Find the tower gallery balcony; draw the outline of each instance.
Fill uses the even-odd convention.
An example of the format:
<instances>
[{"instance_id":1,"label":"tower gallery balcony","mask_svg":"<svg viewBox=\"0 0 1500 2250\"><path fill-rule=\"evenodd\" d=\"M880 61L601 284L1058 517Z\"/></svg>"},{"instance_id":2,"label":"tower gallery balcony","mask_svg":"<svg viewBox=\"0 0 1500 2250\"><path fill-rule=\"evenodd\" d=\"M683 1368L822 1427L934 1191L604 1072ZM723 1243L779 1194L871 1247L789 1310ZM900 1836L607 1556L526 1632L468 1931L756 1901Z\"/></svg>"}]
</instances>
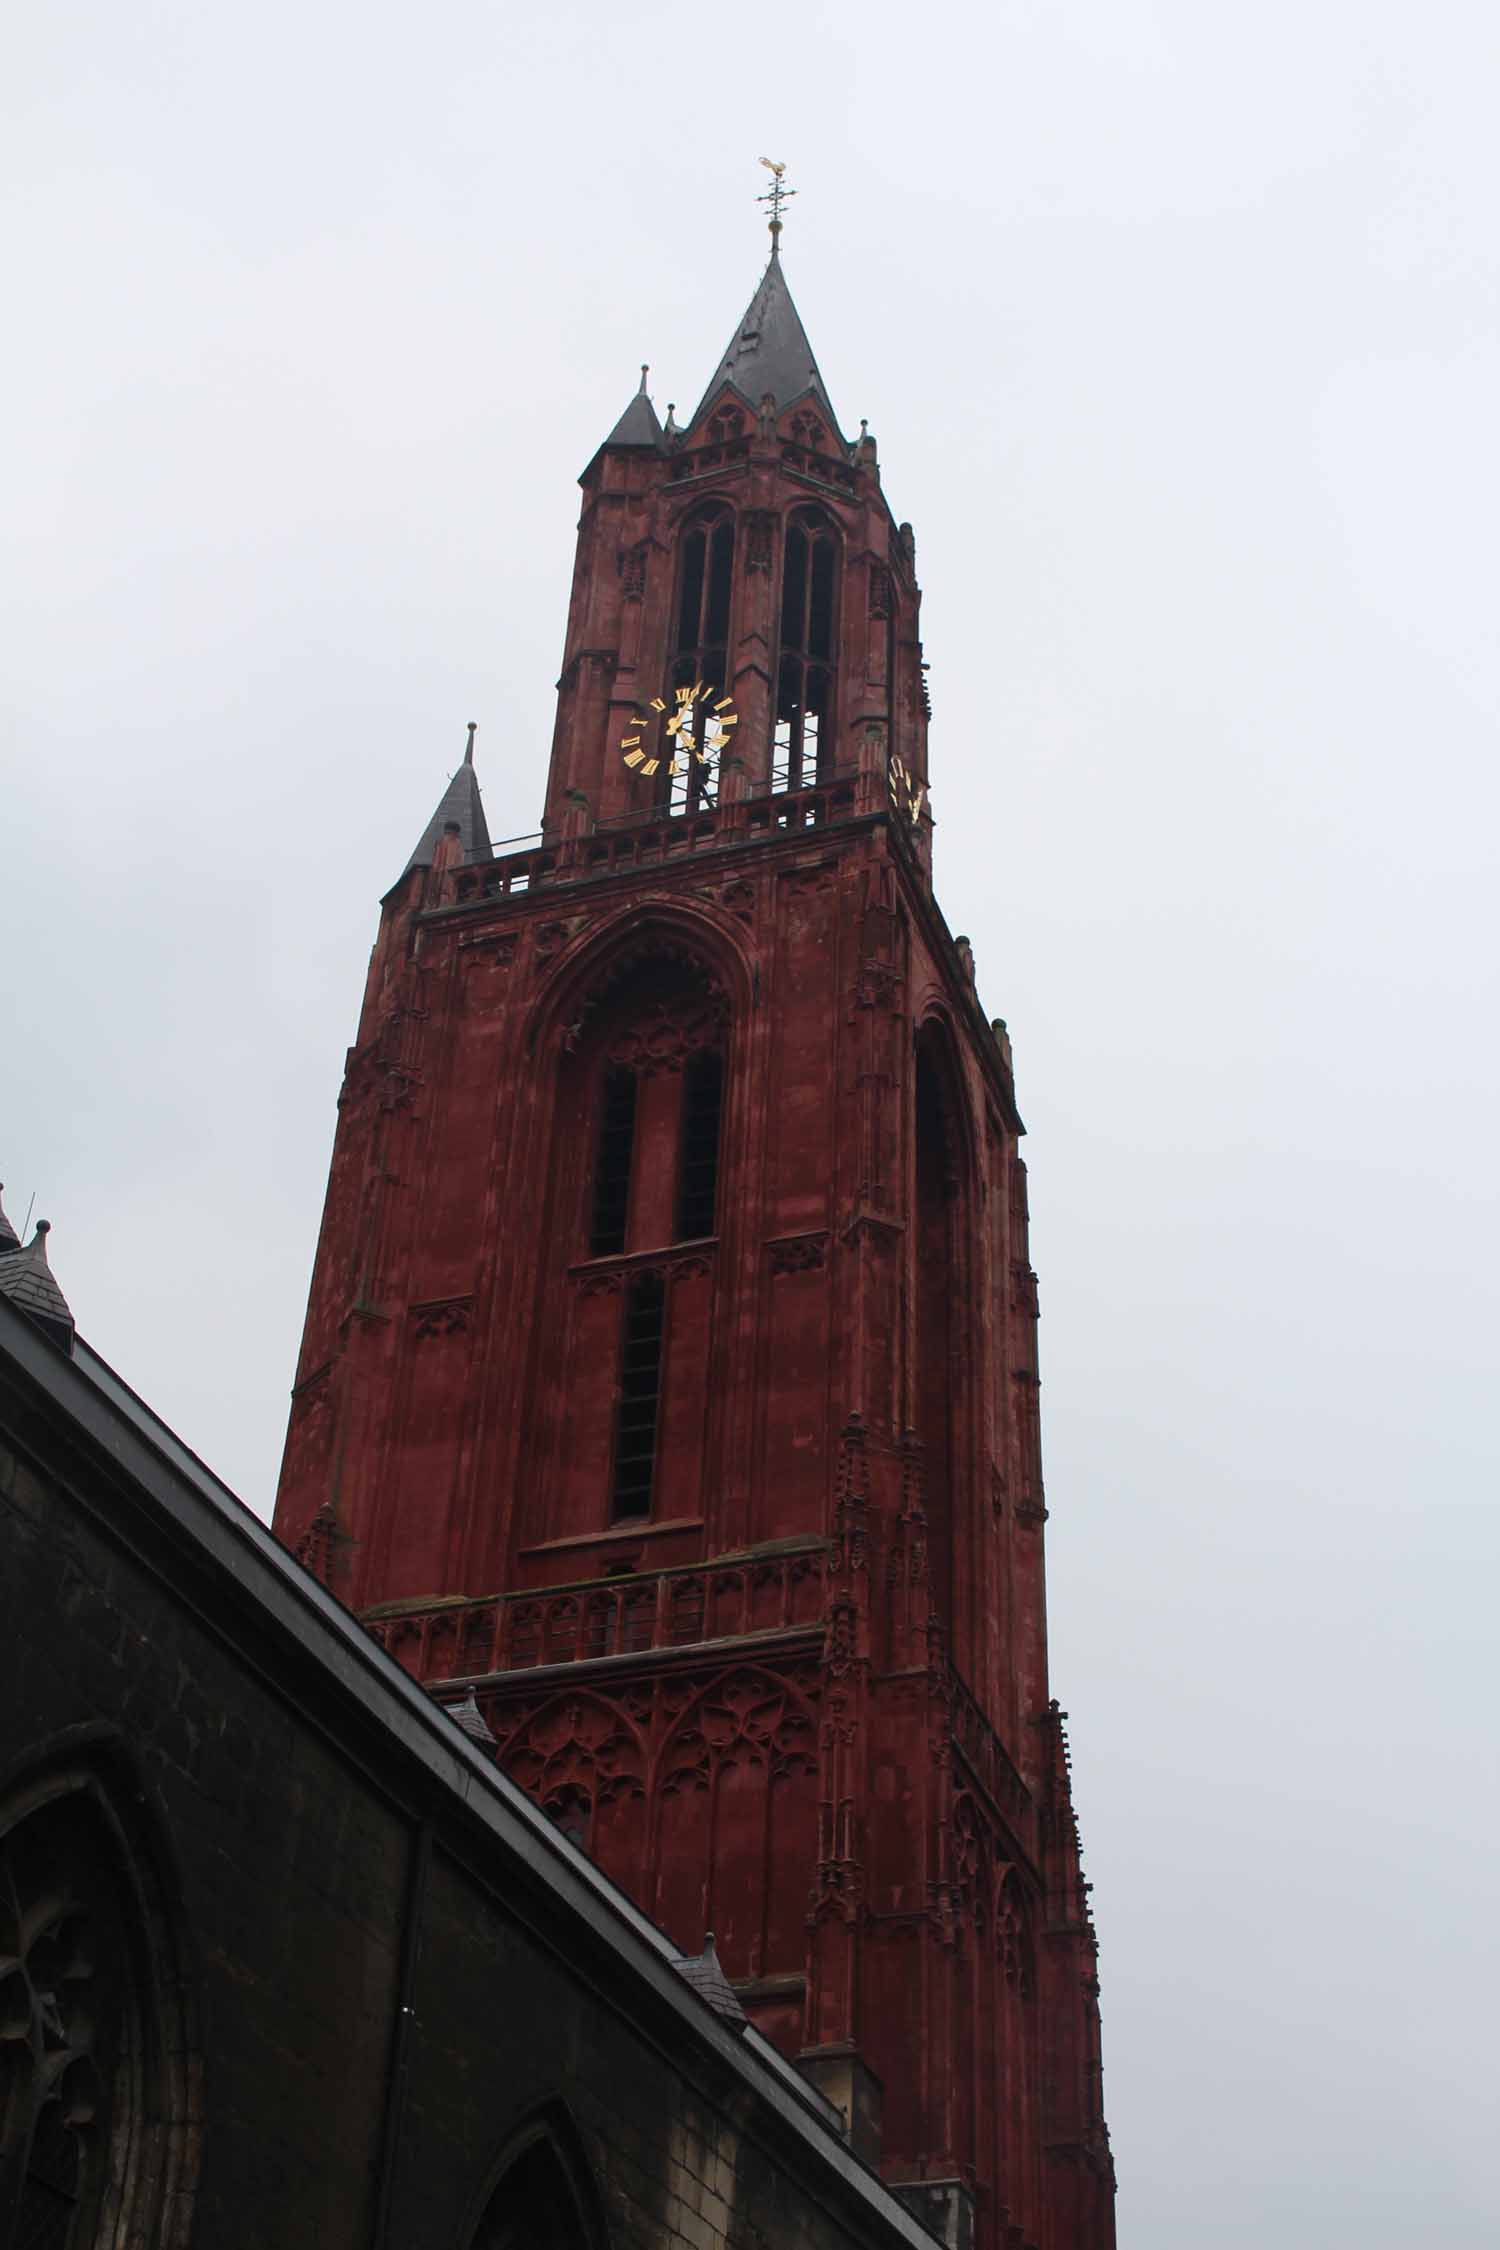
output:
<instances>
[{"instance_id":1,"label":"tower gallery balcony","mask_svg":"<svg viewBox=\"0 0 1500 2250\"><path fill-rule=\"evenodd\" d=\"M519 896L539 887L587 881L762 840L780 833L794 834L857 818L857 786L852 779L818 786L734 801L677 815L658 807L594 823L584 832L551 840L540 833L506 841L523 849L498 848L492 858L475 858L456 873L453 892L459 905Z\"/></svg>"}]
</instances>

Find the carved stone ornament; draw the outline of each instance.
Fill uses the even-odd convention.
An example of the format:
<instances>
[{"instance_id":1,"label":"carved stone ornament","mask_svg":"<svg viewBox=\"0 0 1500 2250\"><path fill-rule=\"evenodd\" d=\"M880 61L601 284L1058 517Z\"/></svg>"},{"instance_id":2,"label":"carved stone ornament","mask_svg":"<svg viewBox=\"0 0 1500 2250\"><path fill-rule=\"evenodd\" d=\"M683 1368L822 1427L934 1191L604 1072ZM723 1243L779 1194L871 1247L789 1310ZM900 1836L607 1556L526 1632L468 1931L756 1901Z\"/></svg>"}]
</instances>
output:
<instances>
[{"instance_id":1,"label":"carved stone ornament","mask_svg":"<svg viewBox=\"0 0 1500 2250\"><path fill-rule=\"evenodd\" d=\"M294 1419L314 1419L327 1411L330 1401L333 1361L327 1361L295 1387L292 1396L292 1415Z\"/></svg>"},{"instance_id":2,"label":"carved stone ornament","mask_svg":"<svg viewBox=\"0 0 1500 2250\"><path fill-rule=\"evenodd\" d=\"M747 521L747 571L756 574L769 574L772 564L776 518L771 512L757 511L750 514Z\"/></svg>"},{"instance_id":3,"label":"carved stone ornament","mask_svg":"<svg viewBox=\"0 0 1500 2250\"><path fill-rule=\"evenodd\" d=\"M459 956L463 967L503 967L512 964L517 951L518 937L515 932L474 932L461 937L459 943Z\"/></svg>"},{"instance_id":4,"label":"carved stone ornament","mask_svg":"<svg viewBox=\"0 0 1500 2250\"><path fill-rule=\"evenodd\" d=\"M339 1535L337 1517L330 1503L325 1500L293 1549L295 1559L325 1586L329 1583L329 1575L335 1541Z\"/></svg>"},{"instance_id":5,"label":"carved stone ornament","mask_svg":"<svg viewBox=\"0 0 1500 2250\"><path fill-rule=\"evenodd\" d=\"M728 1000L715 974L694 947L679 939L653 930L611 956L600 977L584 997L573 1020L565 1028L562 1043L564 1053L577 1051L593 1018L608 1015L610 1001L638 971L659 971L658 982L671 984L671 991L655 995L647 1004L644 1018L632 1010L627 1025L613 1035L628 1039L630 1029L653 1015L658 1023L678 1014L686 1021L690 1016L714 1024L714 1042L720 1037L729 1017ZM712 1043L704 1036L698 1044Z\"/></svg>"},{"instance_id":6,"label":"carved stone ornament","mask_svg":"<svg viewBox=\"0 0 1500 2250\"><path fill-rule=\"evenodd\" d=\"M905 981L901 969L894 964L876 959L862 959L859 965L855 991L855 1010L883 1009L899 1014L904 999Z\"/></svg>"},{"instance_id":7,"label":"carved stone ornament","mask_svg":"<svg viewBox=\"0 0 1500 2250\"><path fill-rule=\"evenodd\" d=\"M617 1294L637 1278L648 1277L667 1285L673 1282L712 1274L714 1267L713 1252L707 1249L695 1248L674 1254L638 1256L605 1265L589 1262L570 1268L570 1277L583 1297Z\"/></svg>"},{"instance_id":8,"label":"carved stone ornament","mask_svg":"<svg viewBox=\"0 0 1500 2250\"><path fill-rule=\"evenodd\" d=\"M609 1061L646 1075L680 1071L690 1056L722 1044L724 1007L718 995L693 995L646 1003L610 1040L607 1051Z\"/></svg>"},{"instance_id":9,"label":"carved stone ornament","mask_svg":"<svg viewBox=\"0 0 1500 2250\"><path fill-rule=\"evenodd\" d=\"M415 1305L411 1308L418 1340L466 1333L469 1326L473 1296L467 1295Z\"/></svg>"},{"instance_id":10,"label":"carved stone ornament","mask_svg":"<svg viewBox=\"0 0 1500 2250\"><path fill-rule=\"evenodd\" d=\"M824 1230L771 1241L767 1246L771 1274L777 1276L819 1270L826 1266L829 1240L828 1233Z\"/></svg>"},{"instance_id":11,"label":"carved stone ornament","mask_svg":"<svg viewBox=\"0 0 1500 2250\"><path fill-rule=\"evenodd\" d=\"M883 620L890 618L892 606L892 581L888 566L873 560L869 567L869 588L868 605L870 618Z\"/></svg>"},{"instance_id":12,"label":"carved stone ornament","mask_svg":"<svg viewBox=\"0 0 1500 2250\"><path fill-rule=\"evenodd\" d=\"M685 1711L657 1764L663 1792L709 1788L714 1768L725 1763L748 1763L763 1766L771 1776L816 1771L815 1730L810 1712L784 1681L767 1672L741 1670L712 1683Z\"/></svg>"},{"instance_id":13,"label":"carved stone ornament","mask_svg":"<svg viewBox=\"0 0 1500 2250\"><path fill-rule=\"evenodd\" d=\"M643 598L645 589L648 547L648 542L642 541L621 553L619 558L622 598L628 602L640 602Z\"/></svg>"}]
</instances>

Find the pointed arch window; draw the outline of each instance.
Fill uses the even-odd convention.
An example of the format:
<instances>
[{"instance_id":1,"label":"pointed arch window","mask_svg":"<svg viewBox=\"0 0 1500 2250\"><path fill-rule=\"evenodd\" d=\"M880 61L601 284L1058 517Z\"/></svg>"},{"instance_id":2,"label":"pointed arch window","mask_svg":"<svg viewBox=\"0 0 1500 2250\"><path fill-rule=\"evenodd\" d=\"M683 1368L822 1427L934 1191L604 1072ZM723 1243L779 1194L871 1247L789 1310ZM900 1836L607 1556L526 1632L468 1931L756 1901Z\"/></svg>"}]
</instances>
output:
<instances>
[{"instance_id":1,"label":"pointed arch window","mask_svg":"<svg viewBox=\"0 0 1500 2250\"><path fill-rule=\"evenodd\" d=\"M595 2193L581 2156L566 2146L577 2134L549 2129L550 2120L525 2130L488 2198L470 2250L594 2250L603 2238L602 2228L594 2221Z\"/></svg>"},{"instance_id":2,"label":"pointed arch window","mask_svg":"<svg viewBox=\"0 0 1500 2250\"><path fill-rule=\"evenodd\" d=\"M836 617L838 590L838 536L830 520L816 507L797 508L788 520L784 548L776 707L773 738L772 789L795 790L828 779L833 769L834 741Z\"/></svg>"},{"instance_id":3,"label":"pointed arch window","mask_svg":"<svg viewBox=\"0 0 1500 2250\"><path fill-rule=\"evenodd\" d=\"M673 655L671 681L673 689L701 683L719 696L726 693L734 548L734 520L728 508L709 505L687 520L679 541L678 584L673 620ZM715 800L717 773L690 755L674 773L663 769L657 780L662 802L675 811L691 812ZM691 722L695 730L690 749L699 748L710 697L702 700Z\"/></svg>"},{"instance_id":4,"label":"pointed arch window","mask_svg":"<svg viewBox=\"0 0 1500 2250\"><path fill-rule=\"evenodd\" d=\"M541 1349L560 1353L567 1409L552 1520L579 1532L668 1512L691 1513L702 1487L709 1362L714 1315L721 1156L728 1086L729 1012L726 993L705 962L648 941L631 946L581 1002L576 1037L562 1064L561 1109L567 1123L555 1140L557 1252L572 1278L567 1311Z\"/></svg>"}]
</instances>

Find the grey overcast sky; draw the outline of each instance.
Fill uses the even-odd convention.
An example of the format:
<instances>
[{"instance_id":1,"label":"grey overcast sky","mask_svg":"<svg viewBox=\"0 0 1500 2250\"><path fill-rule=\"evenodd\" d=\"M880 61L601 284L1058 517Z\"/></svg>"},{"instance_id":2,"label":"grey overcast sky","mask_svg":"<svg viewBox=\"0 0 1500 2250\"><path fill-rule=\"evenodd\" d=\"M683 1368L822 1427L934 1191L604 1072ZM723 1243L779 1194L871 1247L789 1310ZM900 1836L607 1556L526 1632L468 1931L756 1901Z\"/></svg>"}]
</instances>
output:
<instances>
[{"instance_id":1,"label":"grey overcast sky","mask_svg":"<svg viewBox=\"0 0 1500 2250\"><path fill-rule=\"evenodd\" d=\"M492 831L529 831L539 810L582 467L650 362L657 405L695 401L761 270L760 153L792 162L786 267L845 428L870 418L893 506L915 523L933 687L937 889L1017 1047L1042 1286L1054 1683L1068 1709L1103 1952L1107 2100L1119 2161L1121 2250L1496 2241L1493 1605L1496 1597L1496 638L1500 9L1445 0L1043 0L750 9L307 0L53 0L12 14L6 52L3 601L5 1088L0 1170L18 1224L34 1192L80 1326L256 1509L269 1511L335 1114L377 903L427 820L473 717Z\"/></svg>"}]
</instances>

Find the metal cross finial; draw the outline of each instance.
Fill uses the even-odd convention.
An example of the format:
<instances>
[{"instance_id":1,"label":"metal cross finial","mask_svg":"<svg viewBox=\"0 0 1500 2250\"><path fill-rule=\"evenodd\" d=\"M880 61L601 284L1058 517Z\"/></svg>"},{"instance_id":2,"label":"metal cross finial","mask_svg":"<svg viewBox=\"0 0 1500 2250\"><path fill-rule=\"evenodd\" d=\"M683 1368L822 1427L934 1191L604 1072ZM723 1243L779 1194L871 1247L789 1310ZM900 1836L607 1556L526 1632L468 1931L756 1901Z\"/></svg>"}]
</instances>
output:
<instances>
[{"instance_id":1,"label":"metal cross finial","mask_svg":"<svg viewBox=\"0 0 1500 2250\"><path fill-rule=\"evenodd\" d=\"M771 189L756 199L764 206L768 206L770 211L769 228L772 240L772 257L779 257L779 240L783 223L782 214L784 203L795 195L797 191L784 187L785 162L778 162L763 156L758 161L774 175Z\"/></svg>"}]
</instances>

